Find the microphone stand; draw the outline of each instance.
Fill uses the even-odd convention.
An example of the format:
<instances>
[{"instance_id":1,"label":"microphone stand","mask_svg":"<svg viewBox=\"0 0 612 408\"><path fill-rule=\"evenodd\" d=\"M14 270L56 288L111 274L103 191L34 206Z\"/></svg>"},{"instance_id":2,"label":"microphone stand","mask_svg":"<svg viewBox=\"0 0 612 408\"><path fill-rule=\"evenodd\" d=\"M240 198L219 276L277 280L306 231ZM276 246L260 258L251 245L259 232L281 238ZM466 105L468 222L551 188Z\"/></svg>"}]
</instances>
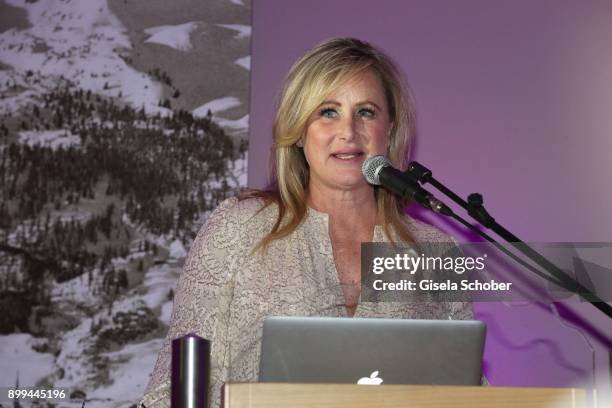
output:
<instances>
[{"instance_id":1,"label":"microphone stand","mask_svg":"<svg viewBox=\"0 0 612 408\"><path fill-rule=\"evenodd\" d=\"M612 307L573 278L559 268L497 222L484 207L482 195L477 193L469 194L467 202L434 178L431 171L414 160L409 164L408 169L404 174L423 184L429 183L467 211L469 215L483 226L493 231L554 277L554 281L551 277L545 277L549 280L567 290L577 294L612 319ZM497 242L476 228L470 228L491 242ZM544 275L536 272L540 277ZM528 268L534 272L534 268ZM508 255L510 252L503 251ZM522 266L526 265L521 261ZM516 261L516 257L511 257ZM468 224L462 221L464 225Z\"/></svg>"}]
</instances>

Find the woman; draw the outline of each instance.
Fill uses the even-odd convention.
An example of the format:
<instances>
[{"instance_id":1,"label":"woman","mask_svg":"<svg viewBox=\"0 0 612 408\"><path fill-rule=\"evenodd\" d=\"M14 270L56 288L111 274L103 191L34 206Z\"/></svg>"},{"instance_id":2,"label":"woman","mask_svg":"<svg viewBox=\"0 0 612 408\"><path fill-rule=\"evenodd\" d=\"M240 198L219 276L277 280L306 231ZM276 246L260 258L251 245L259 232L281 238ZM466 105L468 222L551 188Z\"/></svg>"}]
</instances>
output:
<instances>
[{"instance_id":1,"label":"woman","mask_svg":"<svg viewBox=\"0 0 612 408\"><path fill-rule=\"evenodd\" d=\"M240 198L227 199L211 215L194 242L177 287L170 330L160 354L143 402L148 408L169 406L170 341L191 331L212 341L211 386L213 406L218 406L221 384L226 381L257 381L262 320L269 315L334 316L452 319L472 319L471 305L464 303L425 302L408 304L360 302L360 244L369 241L448 242L449 238L431 227L409 218L402 213L406 203L384 190L368 185L361 173L361 166L366 157L383 153L397 168L406 168L409 143L415 120L413 106L405 91L398 71L390 59L371 45L355 39L341 38L326 41L304 55L291 69L282 92L274 126L274 171L272 187L266 191L252 192Z\"/></svg>"}]
</instances>

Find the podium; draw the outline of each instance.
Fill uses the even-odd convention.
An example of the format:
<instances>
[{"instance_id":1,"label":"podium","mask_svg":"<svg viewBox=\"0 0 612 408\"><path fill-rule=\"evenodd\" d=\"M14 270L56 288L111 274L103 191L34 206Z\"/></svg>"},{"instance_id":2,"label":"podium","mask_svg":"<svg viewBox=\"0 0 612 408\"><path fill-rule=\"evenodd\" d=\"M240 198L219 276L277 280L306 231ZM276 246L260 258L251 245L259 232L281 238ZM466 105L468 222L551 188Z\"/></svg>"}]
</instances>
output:
<instances>
[{"instance_id":1,"label":"podium","mask_svg":"<svg viewBox=\"0 0 612 408\"><path fill-rule=\"evenodd\" d=\"M469 408L491 407L504 408L586 408L586 390L571 388L524 388L481 386L440 386L382 385L320 384L268 383L226 383L223 388L223 408L381 408L448 408L452 407Z\"/></svg>"}]
</instances>

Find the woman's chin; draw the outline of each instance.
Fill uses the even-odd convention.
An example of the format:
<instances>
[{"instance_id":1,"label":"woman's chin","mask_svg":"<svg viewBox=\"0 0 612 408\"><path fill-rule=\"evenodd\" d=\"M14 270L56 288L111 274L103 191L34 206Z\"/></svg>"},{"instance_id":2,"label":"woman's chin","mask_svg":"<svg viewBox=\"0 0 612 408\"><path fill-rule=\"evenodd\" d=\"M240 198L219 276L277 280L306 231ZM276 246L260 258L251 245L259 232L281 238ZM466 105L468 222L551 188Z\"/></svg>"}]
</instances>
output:
<instances>
[{"instance_id":1,"label":"woman's chin","mask_svg":"<svg viewBox=\"0 0 612 408\"><path fill-rule=\"evenodd\" d=\"M366 181L363 176L359 173L358 177L348 177L338 178L334 184L340 190L348 191L353 190L357 190L369 187L371 187Z\"/></svg>"}]
</instances>

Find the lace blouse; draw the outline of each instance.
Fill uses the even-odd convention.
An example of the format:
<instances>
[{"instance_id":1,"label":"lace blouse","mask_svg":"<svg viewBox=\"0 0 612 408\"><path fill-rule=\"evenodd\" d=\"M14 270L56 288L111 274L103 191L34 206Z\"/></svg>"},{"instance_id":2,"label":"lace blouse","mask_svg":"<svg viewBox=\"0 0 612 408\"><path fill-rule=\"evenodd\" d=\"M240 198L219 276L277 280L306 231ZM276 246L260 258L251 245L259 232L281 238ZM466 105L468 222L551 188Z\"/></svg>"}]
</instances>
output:
<instances>
[{"instance_id":1,"label":"lace blouse","mask_svg":"<svg viewBox=\"0 0 612 408\"><path fill-rule=\"evenodd\" d=\"M145 394L138 407L155 408L170 407L171 340L189 333L194 333L211 341L211 407L219 407L222 384L227 381L251 382L257 380L262 327L265 316L277 315L347 317L343 290L338 279L328 228L328 215L309 208L303 221L292 234L282 239L272 241L266 251L250 253L256 244L270 231L276 220L277 206L271 205L261 211L262 203L259 199L240 200L231 198L221 203L200 230L190 250L176 288L171 323ZM431 302L410 303L380 302L359 302L354 317L369 317L413 319L473 319L471 304L462 302ZM431 226L406 217L406 224L416 242L452 242L451 238ZM374 242L388 242L381 225L376 225L374 232Z\"/></svg>"}]
</instances>

